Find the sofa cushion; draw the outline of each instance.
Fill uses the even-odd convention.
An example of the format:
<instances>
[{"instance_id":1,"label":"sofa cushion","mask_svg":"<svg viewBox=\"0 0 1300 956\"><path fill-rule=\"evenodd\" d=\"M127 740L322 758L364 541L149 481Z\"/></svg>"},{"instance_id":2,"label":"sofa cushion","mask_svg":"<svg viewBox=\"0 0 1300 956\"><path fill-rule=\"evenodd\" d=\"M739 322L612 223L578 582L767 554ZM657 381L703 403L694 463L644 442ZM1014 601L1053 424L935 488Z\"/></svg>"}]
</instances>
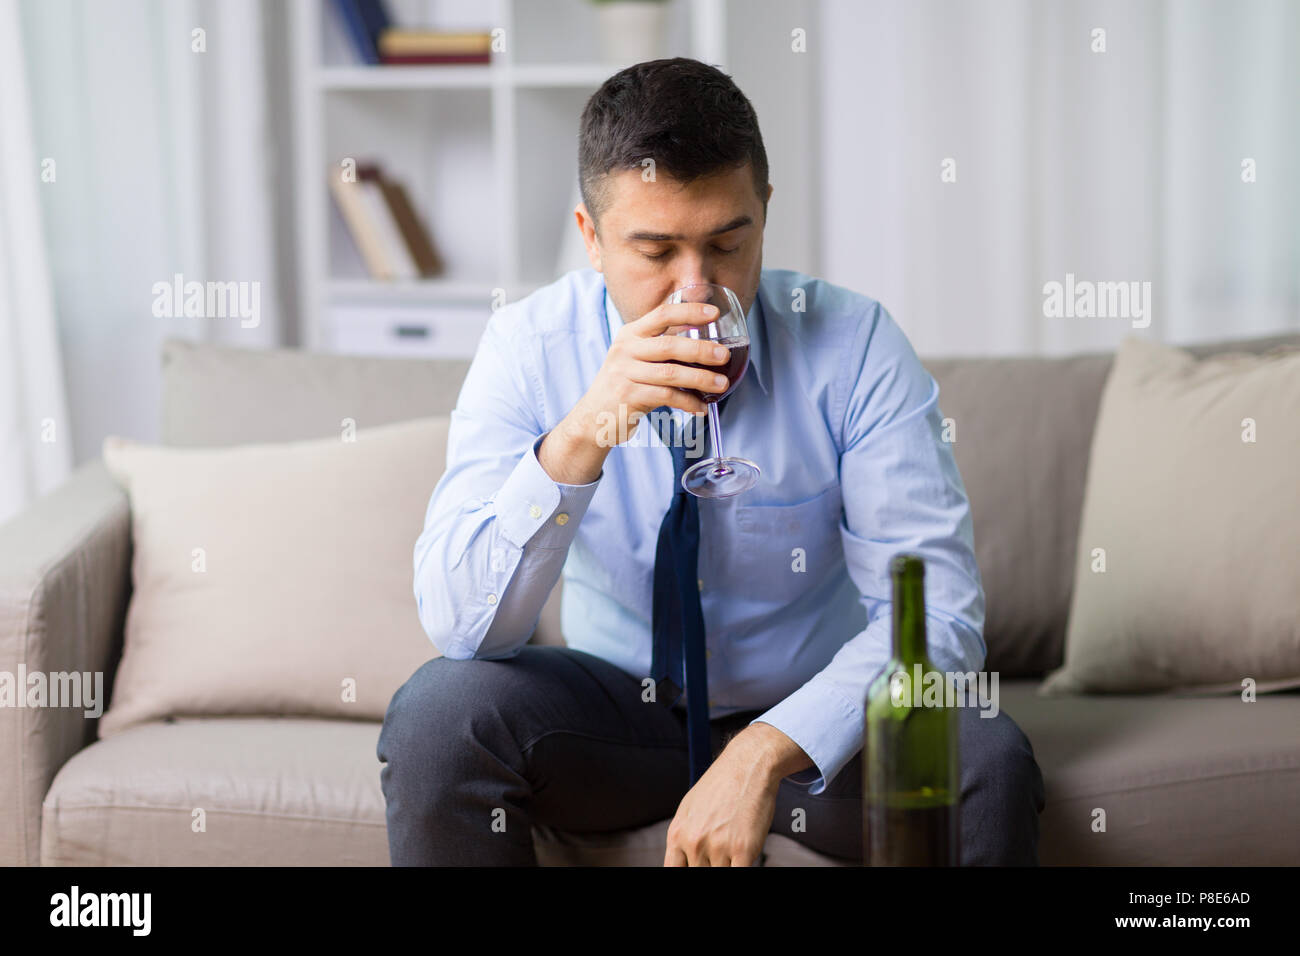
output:
<instances>
[{"instance_id":1,"label":"sofa cushion","mask_svg":"<svg viewBox=\"0 0 1300 956\"><path fill-rule=\"evenodd\" d=\"M108 707L99 724L100 737L164 715L286 714L382 719L393 693L423 663L438 653L421 628L412 594L412 553L432 488L443 468L449 419L439 416L317 440L208 449L179 449L144 445L112 437L105 440L105 463L130 496L133 547L132 583L123 654Z\"/></svg>"},{"instance_id":2,"label":"sofa cushion","mask_svg":"<svg viewBox=\"0 0 1300 956\"><path fill-rule=\"evenodd\" d=\"M1295 599L1300 567L1300 498L1296 485L1300 459L1300 348L1280 348L1262 355L1225 353L1198 361L1186 351L1130 336L1121 344L1105 389L1090 457L1063 670L1053 673L1042 687L1044 693L1144 692L1169 689L1240 692L1246 678L1261 690L1300 686L1300 620Z\"/></svg>"},{"instance_id":3,"label":"sofa cushion","mask_svg":"<svg viewBox=\"0 0 1300 956\"><path fill-rule=\"evenodd\" d=\"M232 717L224 718L182 718L139 725L88 746L59 770L45 799L42 812L41 863L48 866L388 865L386 826L376 750L380 724L372 721L330 721L306 718Z\"/></svg>"},{"instance_id":4,"label":"sofa cushion","mask_svg":"<svg viewBox=\"0 0 1300 956\"><path fill-rule=\"evenodd\" d=\"M1050 698L1036 695L1036 681L1001 681L999 700L1031 742L1044 779L1047 800L1040 818L1040 863L1046 865L1222 866L1229 865L1294 865L1300 840L1300 816L1295 813L1300 787L1300 691L1262 695L1252 704L1233 698L1162 695L1116 695ZM1094 830L1098 809L1105 811L1105 832Z\"/></svg>"},{"instance_id":5,"label":"sofa cushion","mask_svg":"<svg viewBox=\"0 0 1300 956\"><path fill-rule=\"evenodd\" d=\"M176 446L217 446L338 436L345 418L362 428L451 413L470 363L465 360L404 359L312 353L288 349L241 349L168 339L162 345L162 396L161 443Z\"/></svg>"},{"instance_id":6,"label":"sofa cushion","mask_svg":"<svg viewBox=\"0 0 1300 956\"><path fill-rule=\"evenodd\" d=\"M1099 399L1111 359L1106 355L1086 355L1060 359L1008 358L929 360L924 363L938 383L940 411L953 422L953 452L970 502L976 557L986 597L985 639L987 650L985 668L1011 678L1040 674L1060 662L1073 576L1073 558L1089 447Z\"/></svg>"},{"instance_id":7,"label":"sofa cushion","mask_svg":"<svg viewBox=\"0 0 1300 956\"><path fill-rule=\"evenodd\" d=\"M970 501L976 554L986 594L986 669L999 671L1005 679L1040 675L1061 665L1074 582L1076 550L1089 455L1102 392L1114 358L1111 352L1063 357L975 358L922 358L940 388L939 407L955 424L954 454ZM1300 335L1287 335L1209 343L1186 348L1192 355L1200 357L1231 350L1258 354L1279 345L1300 345Z\"/></svg>"}]
</instances>

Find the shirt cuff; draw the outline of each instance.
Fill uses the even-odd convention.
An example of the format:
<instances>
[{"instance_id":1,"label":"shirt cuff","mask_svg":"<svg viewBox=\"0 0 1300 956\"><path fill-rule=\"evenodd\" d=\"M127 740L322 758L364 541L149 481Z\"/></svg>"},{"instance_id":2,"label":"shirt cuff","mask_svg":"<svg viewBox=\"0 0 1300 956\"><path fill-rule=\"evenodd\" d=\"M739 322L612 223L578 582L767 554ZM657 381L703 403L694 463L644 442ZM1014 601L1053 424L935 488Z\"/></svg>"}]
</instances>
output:
<instances>
[{"instance_id":1,"label":"shirt cuff","mask_svg":"<svg viewBox=\"0 0 1300 956\"><path fill-rule=\"evenodd\" d=\"M781 731L803 749L815 765L785 778L801 786L811 784L807 793L817 795L824 791L827 785L861 748L865 721L865 710L862 704L853 704L834 691L822 686L815 678L749 723L764 722Z\"/></svg>"},{"instance_id":2,"label":"shirt cuff","mask_svg":"<svg viewBox=\"0 0 1300 956\"><path fill-rule=\"evenodd\" d=\"M542 467L537 457L537 450L549 431L536 439L496 495L497 518L504 537L521 550L530 543L534 548L563 549L569 546L576 534L577 528L603 475L603 469L593 482L577 485L556 482Z\"/></svg>"}]
</instances>

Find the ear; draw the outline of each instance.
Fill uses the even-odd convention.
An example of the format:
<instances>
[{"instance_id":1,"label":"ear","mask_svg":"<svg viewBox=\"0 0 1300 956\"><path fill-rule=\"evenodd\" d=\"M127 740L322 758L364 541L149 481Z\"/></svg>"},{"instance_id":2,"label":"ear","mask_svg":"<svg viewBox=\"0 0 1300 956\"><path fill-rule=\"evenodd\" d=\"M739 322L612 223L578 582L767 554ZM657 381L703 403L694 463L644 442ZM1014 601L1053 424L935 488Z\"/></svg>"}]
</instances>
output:
<instances>
[{"instance_id":1,"label":"ear","mask_svg":"<svg viewBox=\"0 0 1300 956\"><path fill-rule=\"evenodd\" d=\"M595 223L584 202L580 202L574 211L577 225L582 235L589 261L594 269L598 272L602 272L601 254L595 228Z\"/></svg>"}]
</instances>

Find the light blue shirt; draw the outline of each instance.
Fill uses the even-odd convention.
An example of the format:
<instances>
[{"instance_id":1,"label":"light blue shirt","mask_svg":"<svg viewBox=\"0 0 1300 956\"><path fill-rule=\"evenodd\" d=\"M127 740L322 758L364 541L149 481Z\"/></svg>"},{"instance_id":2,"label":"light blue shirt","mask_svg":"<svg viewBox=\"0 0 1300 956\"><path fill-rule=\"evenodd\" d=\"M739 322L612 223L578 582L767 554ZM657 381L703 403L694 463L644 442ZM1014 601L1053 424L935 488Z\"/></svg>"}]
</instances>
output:
<instances>
[{"instance_id":1,"label":"light blue shirt","mask_svg":"<svg viewBox=\"0 0 1300 956\"><path fill-rule=\"evenodd\" d=\"M936 384L887 310L865 296L794 271L765 269L749 316L750 365L721 417L724 452L755 461L763 471L755 488L729 499L700 499L699 589L706 627L710 717L751 709L798 744L816 765L790 777L816 795L862 747L865 694L891 653L891 557L904 550L924 557L928 655L940 671L977 671L984 665L984 595L975 559L968 499L943 427ZM587 268L569 274L491 316L451 416L446 472L435 486L414 552L414 587L421 623L438 650L453 659L513 657L528 642L555 582L563 572L562 627L567 645L604 658L640 680L650 676L654 561L659 530L673 493L673 459L648 420L609 453L598 480L580 486L557 483L539 466L535 449L592 384L621 323L600 273Z\"/></svg>"}]
</instances>

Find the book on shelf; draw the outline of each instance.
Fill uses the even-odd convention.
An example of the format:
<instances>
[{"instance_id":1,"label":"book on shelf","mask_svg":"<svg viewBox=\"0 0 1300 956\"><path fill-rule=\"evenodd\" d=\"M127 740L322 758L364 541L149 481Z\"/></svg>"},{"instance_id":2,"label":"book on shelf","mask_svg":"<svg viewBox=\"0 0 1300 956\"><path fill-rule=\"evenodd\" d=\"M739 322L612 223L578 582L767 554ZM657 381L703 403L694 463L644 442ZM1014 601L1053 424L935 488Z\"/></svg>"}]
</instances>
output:
<instances>
[{"instance_id":1,"label":"book on shelf","mask_svg":"<svg viewBox=\"0 0 1300 956\"><path fill-rule=\"evenodd\" d=\"M338 167L331 168L328 175L330 189L345 224L371 277L380 280L411 280L436 276L442 272L442 264L403 187L384 176L376 164L358 164L356 181L347 181L340 175Z\"/></svg>"},{"instance_id":2,"label":"book on shelf","mask_svg":"<svg viewBox=\"0 0 1300 956\"><path fill-rule=\"evenodd\" d=\"M491 62L491 33L483 31L444 31L428 29L409 29L394 27L382 0L334 0L334 5L347 35L362 62L374 65L486 64Z\"/></svg>"},{"instance_id":3,"label":"book on shelf","mask_svg":"<svg viewBox=\"0 0 1300 956\"><path fill-rule=\"evenodd\" d=\"M359 165L357 172L358 183L366 212L374 226L384 254L388 274L382 277L403 280L413 280L417 273L413 257L409 251L388 205L377 178L364 176Z\"/></svg>"},{"instance_id":4,"label":"book on shelf","mask_svg":"<svg viewBox=\"0 0 1300 956\"><path fill-rule=\"evenodd\" d=\"M402 184L382 174L377 164L359 164L357 168L358 179L377 184L385 201L385 207L397 230L405 250L410 257L415 273L421 278L431 278L443 273L443 265Z\"/></svg>"},{"instance_id":5,"label":"book on shelf","mask_svg":"<svg viewBox=\"0 0 1300 956\"><path fill-rule=\"evenodd\" d=\"M387 55L381 55L381 63L385 65L427 65L450 64L491 64L491 55L467 54L426 54L422 55L397 56Z\"/></svg>"},{"instance_id":6,"label":"book on shelf","mask_svg":"<svg viewBox=\"0 0 1300 956\"><path fill-rule=\"evenodd\" d=\"M339 211L371 277L379 279L392 279L393 275L383 244L364 199L364 184L356 181L345 181L335 168L327 173L330 190Z\"/></svg>"},{"instance_id":7,"label":"book on shelf","mask_svg":"<svg viewBox=\"0 0 1300 956\"><path fill-rule=\"evenodd\" d=\"M333 5L353 46L363 62L372 65L379 64L378 35L391 24L381 0L334 0Z\"/></svg>"},{"instance_id":8,"label":"book on shelf","mask_svg":"<svg viewBox=\"0 0 1300 956\"><path fill-rule=\"evenodd\" d=\"M377 38L377 48L381 57L433 56L438 55L465 55L491 56L491 34L487 32L462 32L427 30L413 30L390 28L381 31Z\"/></svg>"}]
</instances>

